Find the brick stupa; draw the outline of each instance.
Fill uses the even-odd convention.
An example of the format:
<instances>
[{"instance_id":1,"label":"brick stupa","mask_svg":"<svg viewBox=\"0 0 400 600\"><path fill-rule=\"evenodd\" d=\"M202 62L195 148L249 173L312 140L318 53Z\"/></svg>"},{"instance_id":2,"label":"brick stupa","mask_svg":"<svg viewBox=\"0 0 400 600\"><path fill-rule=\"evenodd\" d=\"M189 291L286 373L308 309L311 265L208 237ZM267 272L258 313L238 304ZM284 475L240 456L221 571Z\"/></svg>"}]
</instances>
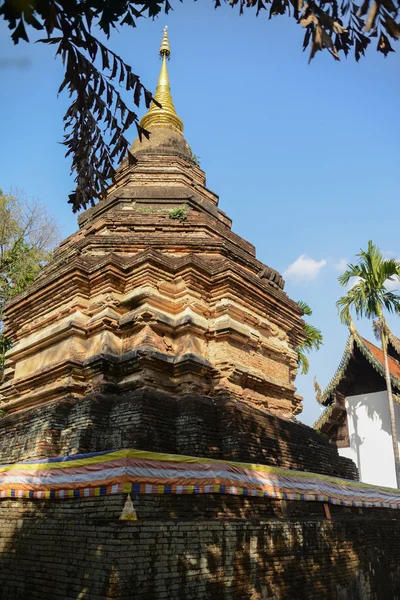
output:
<instances>
[{"instance_id":1,"label":"brick stupa","mask_svg":"<svg viewBox=\"0 0 400 600\"><path fill-rule=\"evenodd\" d=\"M105 199L79 216L79 231L65 240L55 252L53 260L43 269L34 284L8 304L5 323L13 345L8 353L0 406L6 413L2 439L5 460L16 460L127 447L228 458L237 457L308 469L313 467L313 452L306 461L301 437L281 432L301 409L301 398L295 394L294 380L297 372L296 347L304 338L301 308L285 294L283 277L257 259L254 246L231 231L231 220L218 206L218 197L206 187L206 178L183 135L183 124L172 103L167 67L170 50L166 31L161 46L162 66L155 97L162 108L153 103L140 125L150 131L150 140L135 141L131 150L137 161L123 160ZM286 418L268 431L271 414ZM349 474L338 465L335 473ZM288 444L294 447L285 455Z\"/></svg>"},{"instance_id":2,"label":"brick stupa","mask_svg":"<svg viewBox=\"0 0 400 600\"><path fill-rule=\"evenodd\" d=\"M284 294L281 275L256 260L254 247L231 231L231 221L218 207L218 197L206 188L205 177L183 136L183 126L172 104L167 73L169 45L165 34L161 49L162 67L156 97L162 108L153 105L140 123L151 132L150 140L132 144L137 163L122 162L106 198L80 216L78 232L63 242L35 282L8 304L6 326L13 343L1 388L0 457L0 600L183 600L321 600L398 598L400 533L398 510L351 505L326 495L343 483L331 482L331 476L355 480L359 476L352 460L341 457L325 437L293 418L302 406L293 386L297 368L296 348L304 334L300 308ZM345 483L341 495L351 492L354 481ZM296 479L295 494L284 487Z\"/></svg>"}]
</instances>

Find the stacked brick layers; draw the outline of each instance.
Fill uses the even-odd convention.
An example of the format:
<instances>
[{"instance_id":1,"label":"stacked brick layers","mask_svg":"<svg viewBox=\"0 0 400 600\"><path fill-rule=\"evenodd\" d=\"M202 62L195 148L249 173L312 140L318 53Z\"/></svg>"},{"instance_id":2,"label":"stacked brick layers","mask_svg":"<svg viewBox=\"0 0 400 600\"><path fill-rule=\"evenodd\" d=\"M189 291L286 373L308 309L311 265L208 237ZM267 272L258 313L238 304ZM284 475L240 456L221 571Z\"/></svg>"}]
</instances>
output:
<instances>
[{"instance_id":1,"label":"stacked brick layers","mask_svg":"<svg viewBox=\"0 0 400 600\"><path fill-rule=\"evenodd\" d=\"M158 452L264 464L303 471L309 471L349 479L358 479L358 474L353 461L339 456L336 448L328 443L324 437L309 427L239 401L226 398L215 399L199 396L175 396L142 389L117 394L109 392L93 394L81 400L73 399L55 402L43 407L12 414L0 420L0 464L20 462L50 457L128 448Z\"/></svg>"},{"instance_id":2,"label":"stacked brick layers","mask_svg":"<svg viewBox=\"0 0 400 600\"><path fill-rule=\"evenodd\" d=\"M36 598L42 600L184 600L188 599L295 600L390 600L400 598L400 571L398 557L400 550L400 525L388 509L347 509L331 506L332 520L326 520L322 504L212 496L197 497L133 496L133 502L138 514L138 522L119 521L125 496L53 501L26 501L4 500L0 504L0 600L23 600Z\"/></svg>"},{"instance_id":3,"label":"stacked brick layers","mask_svg":"<svg viewBox=\"0 0 400 600\"><path fill-rule=\"evenodd\" d=\"M284 283L281 275L256 259L254 247L231 230L231 221L218 207L218 198L205 187L205 175L189 158L183 158L173 150L173 154L143 154L135 165L122 164L107 198L81 215L79 231L64 241L56 251L53 259L29 288L9 302L5 317L5 328L13 346L8 353L3 383L0 387L0 408L10 414L67 397L81 398L108 385L114 385L123 391L147 387L180 395L195 393L216 397L227 395L287 416L301 412L301 401L294 384L297 368L296 347L304 337L300 307L283 292Z\"/></svg>"}]
</instances>

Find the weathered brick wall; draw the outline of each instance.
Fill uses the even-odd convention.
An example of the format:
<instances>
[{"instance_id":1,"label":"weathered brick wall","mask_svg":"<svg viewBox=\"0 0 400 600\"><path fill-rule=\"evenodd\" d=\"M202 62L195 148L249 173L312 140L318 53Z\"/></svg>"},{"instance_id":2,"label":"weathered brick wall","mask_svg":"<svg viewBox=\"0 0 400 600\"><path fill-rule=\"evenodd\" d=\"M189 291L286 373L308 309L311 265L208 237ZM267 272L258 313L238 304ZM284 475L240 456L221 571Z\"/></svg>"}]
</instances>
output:
<instances>
[{"instance_id":1,"label":"weathered brick wall","mask_svg":"<svg viewBox=\"0 0 400 600\"><path fill-rule=\"evenodd\" d=\"M126 448L130 448L231 460L240 460L315 472L354 479L358 478L354 462L339 456L336 448L328 443L322 436L309 427L271 414L266 411L235 400L197 396L179 397L143 390L133 392L117 394L110 393L96 394L77 400L67 400L9 416L0 420L0 463L6 463L52 456Z\"/></svg>"},{"instance_id":2,"label":"weathered brick wall","mask_svg":"<svg viewBox=\"0 0 400 600\"><path fill-rule=\"evenodd\" d=\"M332 507L332 521L325 520L321 503L284 502L253 498L214 496L142 496L133 498L140 520L134 523L118 521L126 497L115 496L80 500L45 501L7 500L0 501L0 600L39 600L182 600L192 598L198 600L391 600L400 599L400 521L395 512L383 509L365 510Z\"/></svg>"},{"instance_id":3,"label":"weathered brick wall","mask_svg":"<svg viewBox=\"0 0 400 600\"><path fill-rule=\"evenodd\" d=\"M0 500L0 600L21 600L37 598L41 600L156 600L193 599L206 600L299 600L303 599L372 600L397 597L400 580L396 556L400 548L400 529L395 511L368 511L364 515L358 510L332 506L333 521L326 521L322 503L292 502L219 495L189 496L149 496L133 497L139 520L135 523L118 521L126 496L116 496L56 501ZM227 398L177 397L139 389L128 393L97 393L82 399L69 399L3 418L0 422L0 463L119 448L132 448L256 462L353 478L358 478L354 463L338 456L336 449L311 428Z\"/></svg>"}]
</instances>

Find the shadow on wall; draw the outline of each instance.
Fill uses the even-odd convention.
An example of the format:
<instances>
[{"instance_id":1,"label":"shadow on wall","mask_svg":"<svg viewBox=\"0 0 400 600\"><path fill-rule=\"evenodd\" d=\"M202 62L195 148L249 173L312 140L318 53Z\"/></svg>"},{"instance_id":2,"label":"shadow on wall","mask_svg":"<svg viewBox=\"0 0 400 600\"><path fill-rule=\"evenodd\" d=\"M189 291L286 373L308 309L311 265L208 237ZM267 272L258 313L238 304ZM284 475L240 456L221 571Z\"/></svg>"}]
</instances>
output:
<instances>
[{"instance_id":1,"label":"shadow on wall","mask_svg":"<svg viewBox=\"0 0 400 600\"><path fill-rule=\"evenodd\" d=\"M336 448L313 429L305 425L281 418L266 411L226 397L210 398L199 396L178 397L141 389L124 393L95 393L83 399L68 399L45 406L6 417L0 420L0 463L16 462L54 456L130 448L153 451L266 464L286 468L315 472L352 479L358 479L357 470L351 460L339 456Z\"/></svg>"},{"instance_id":2,"label":"shadow on wall","mask_svg":"<svg viewBox=\"0 0 400 600\"><path fill-rule=\"evenodd\" d=\"M361 456L361 452L360 450L361 446L364 442L365 438L361 438L359 431L359 418L357 414L357 409L363 404L359 402L357 406L349 405L347 409L348 418L352 420L354 431L350 436L350 444L351 448L355 450L356 454L357 464L360 480L363 481L363 476Z\"/></svg>"},{"instance_id":3,"label":"shadow on wall","mask_svg":"<svg viewBox=\"0 0 400 600\"><path fill-rule=\"evenodd\" d=\"M0 600L22 600L37 598L41 600L181 600L191 598L202 600L226 599L243 600L324 600L328 598L343 600L377 600L396 596L368 595L373 586L391 592L394 588L397 562L384 556L382 582L379 578L381 550L375 548L377 538L384 544L387 538L396 558L400 550L392 520L377 521L377 527L390 523L387 533L366 527L364 518L343 507L340 522L326 521L321 503L291 502L231 496L148 496L133 498L140 521L134 523L118 521L126 497L118 496L46 501L0 500ZM353 461L339 457L337 450L311 428L230 399L194 396L179 398L146 390L128 393L98 393L77 401L71 399L3 419L0 452L5 462L122 448L131 448L260 463L357 479Z\"/></svg>"},{"instance_id":4,"label":"shadow on wall","mask_svg":"<svg viewBox=\"0 0 400 600\"><path fill-rule=\"evenodd\" d=\"M395 600L400 598L400 570L397 559L400 549L400 519L393 520L393 512L382 509L369 509L373 513L360 514L354 509L332 507L333 520L326 521L321 503L290 502L209 495L205 496L145 496L134 498L140 521L122 522L118 520L126 497L117 496L57 501L27 501L3 500L0 505L0 541L0 600L25 600L29 598L75 600L182 600L190 598L202 600L326 600Z\"/></svg>"},{"instance_id":5,"label":"shadow on wall","mask_svg":"<svg viewBox=\"0 0 400 600\"><path fill-rule=\"evenodd\" d=\"M347 398L347 410L350 434L350 446L355 455L361 480L367 482L383 485L395 485L392 443L391 436L391 429L387 396L386 390L376 393L362 394ZM400 408L395 404L396 420L398 426L400 423Z\"/></svg>"}]
</instances>

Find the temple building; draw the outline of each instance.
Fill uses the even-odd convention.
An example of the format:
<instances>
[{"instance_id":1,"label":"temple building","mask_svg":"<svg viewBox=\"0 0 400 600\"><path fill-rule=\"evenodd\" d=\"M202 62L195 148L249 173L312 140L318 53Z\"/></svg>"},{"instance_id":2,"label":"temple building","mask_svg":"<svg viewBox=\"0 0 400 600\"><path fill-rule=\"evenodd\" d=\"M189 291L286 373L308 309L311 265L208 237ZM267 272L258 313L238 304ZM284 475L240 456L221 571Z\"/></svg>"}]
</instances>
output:
<instances>
[{"instance_id":1,"label":"temple building","mask_svg":"<svg viewBox=\"0 0 400 600\"><path fill-rule=\"evenodd\" d=\"M397 487L385 376L383 353L381 349L361 336L352 323L344 352L336 373L323 393L316 384L318 402L327 407L313 426L326 435L333 444L337 446L340 455L352 459L357 466L361 481L382 486ZM400 432L400 340L390 333L388 347L388 360L395 406L396 428Z\"/></svg>"}]
</instances>

